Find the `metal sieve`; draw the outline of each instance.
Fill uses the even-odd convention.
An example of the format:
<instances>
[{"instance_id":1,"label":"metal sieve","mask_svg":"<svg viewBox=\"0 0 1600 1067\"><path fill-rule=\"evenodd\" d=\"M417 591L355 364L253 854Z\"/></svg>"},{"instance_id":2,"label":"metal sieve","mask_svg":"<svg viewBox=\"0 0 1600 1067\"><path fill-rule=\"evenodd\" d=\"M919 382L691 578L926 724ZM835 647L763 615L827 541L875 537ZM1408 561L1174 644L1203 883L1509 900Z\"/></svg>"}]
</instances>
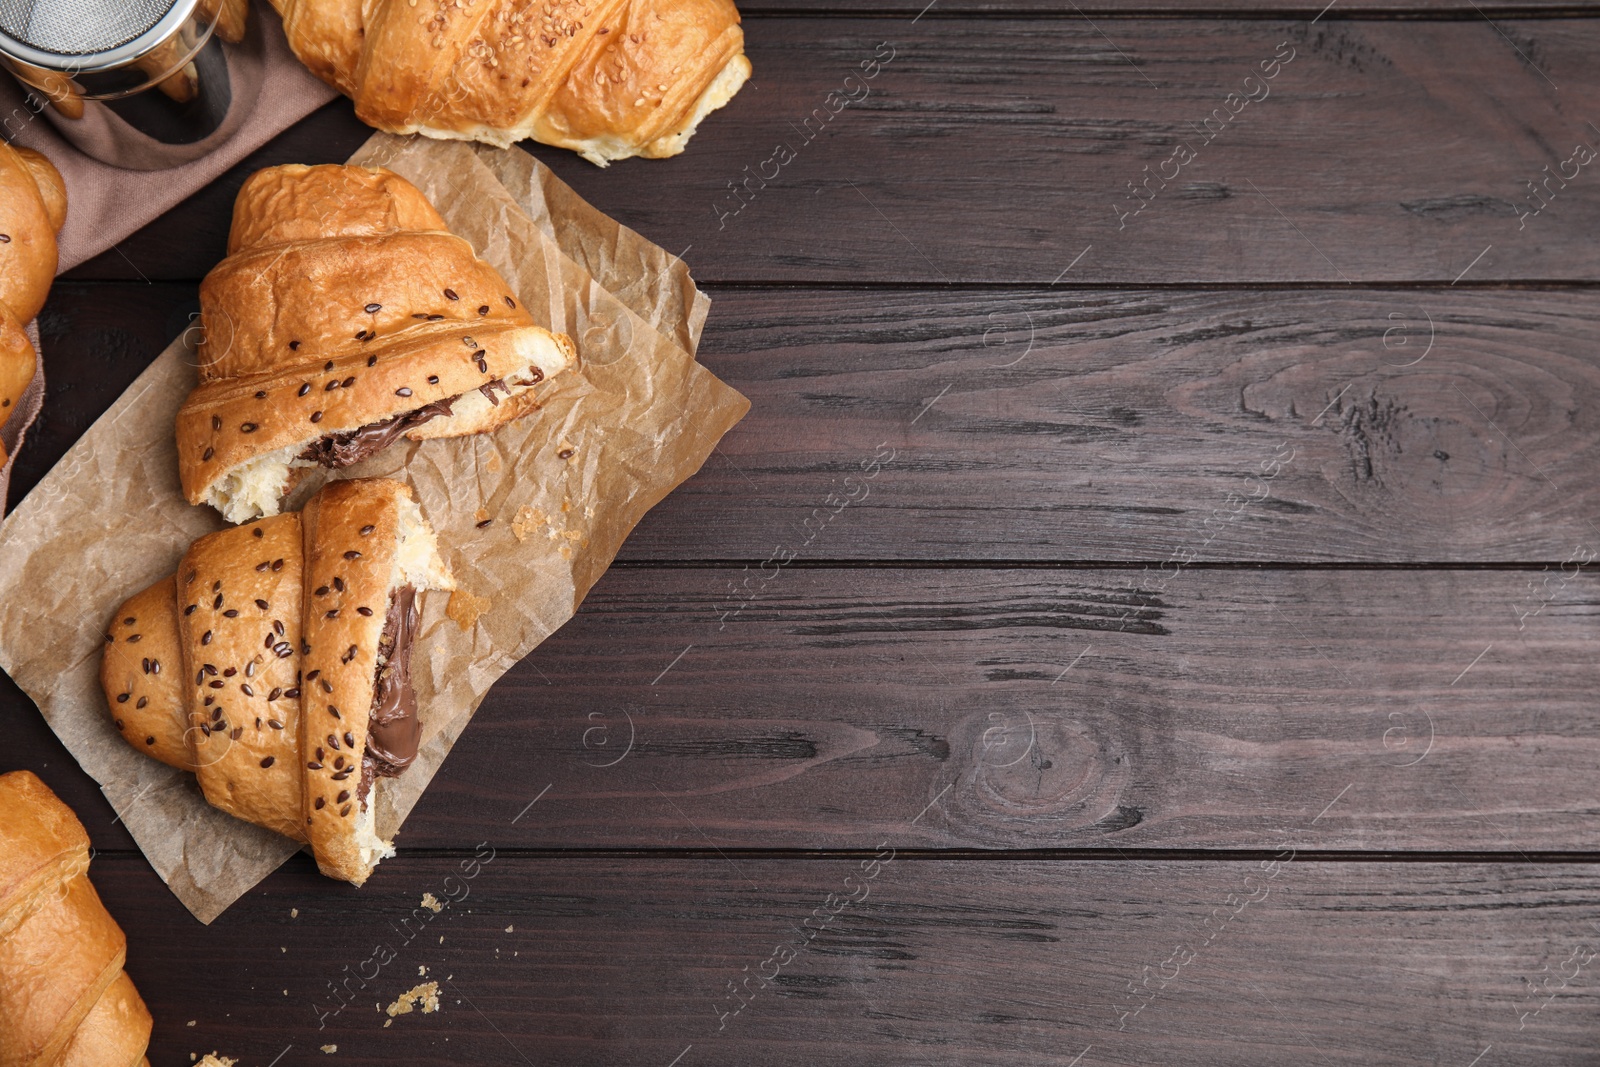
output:
<instances>
[{"instance_id":1,"label":"metal sieve","mask_svg":"<svg viewBox=\"0 0 1600 1067\"><path fill-rule=\"evenodd\" d=\"M81 150L104 161L135 169L159 169L189 162L210 150L242 125L244 107L235 100L254 101L257 86L238 86L222 42L212 34L224 5L235 6L240 0L0 0L0 62L29 89L30 104Z\"/></svg>"}]
</instances>

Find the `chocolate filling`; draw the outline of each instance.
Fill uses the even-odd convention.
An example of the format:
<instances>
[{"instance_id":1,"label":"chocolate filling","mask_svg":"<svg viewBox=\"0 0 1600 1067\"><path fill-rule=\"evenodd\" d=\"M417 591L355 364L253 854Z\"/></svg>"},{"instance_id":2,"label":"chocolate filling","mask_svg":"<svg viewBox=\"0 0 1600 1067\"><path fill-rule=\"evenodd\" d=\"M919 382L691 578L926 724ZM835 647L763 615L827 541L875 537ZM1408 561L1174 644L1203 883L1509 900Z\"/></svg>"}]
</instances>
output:
<instances>
[{"instance_id":1,"label":"chocolate filling","mask_svg":"<svg viewBox=\"0 0 1600 1067\"><path fill-rule=\"evenodd\" d=\"M410 677L410 659L418 622L415 587L403 585L393 591L379 646L379 653L384 662L377 670L363 768L360 796L364 804L374 776L396 777L416 759L420 739L420 725L416 713L416 697Z\"/></svg>"},{"instance_id":2,"label":"chocolate filling","mask_svg":"<svg viewBox=\"0 0 1600 1067\"><path fill-rule=\"evenodd\" d=\"M331 469L340 469L354 464L387 447L407 431L438 417L450 415L455 398L448 398L431 403L413 411L351 430L327 435L311 443L298 457Z\"/></svg>"}]
</instances>

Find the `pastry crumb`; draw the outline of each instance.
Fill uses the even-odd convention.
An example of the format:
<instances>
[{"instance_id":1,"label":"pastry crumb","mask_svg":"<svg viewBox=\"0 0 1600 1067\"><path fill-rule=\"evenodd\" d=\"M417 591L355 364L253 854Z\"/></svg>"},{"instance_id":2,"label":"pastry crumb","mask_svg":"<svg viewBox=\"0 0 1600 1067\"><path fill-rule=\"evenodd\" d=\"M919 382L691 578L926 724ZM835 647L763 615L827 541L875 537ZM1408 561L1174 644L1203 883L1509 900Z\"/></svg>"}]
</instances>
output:
<instances>
[{"instance_id":1,"label":"pastry crumb","mask_svg":"<svg viewBox=\"0 0 1600 1067\"><path fill-rule=\"evenodd\" d=\"M291 908L291 918L297 918L299 913L297 908Z\"/></svg>"},{"instance_id":2,"label":"pastry crumb","mask_svg":"<svg viewBox=\"0 0 1600 1067\"><path fill-rule=\"evenodd\" d=\"M548 522L547 515L541 510L524 504L517 512L512 522L512 529L519 542L525 541L528 535Z\"/></svg>"},{"instance_id":3,"label":"pastry crumb","mask_svg":"<svg viewBox=\"0 0 1600 1067\"><path fill-rule=\"evenodd\" d=\"M442 911L444 906L431 892L425 892L420 902L420 906L426 908L436 914Z\"/></svg>"},{"instance_id":4,"label":"pastry crumb","mask_svg":"<svg viewBox=\"0 0 1600 1067\"><path fill-rule=\"evenodd\" d=\"M220 1055L218 1052L214 1051L198 1060L199 1067L235 1067L238 1061L236 1059ZM193 1060L196 1054L191 1054Z\"/></svg>"},{"instance_id":5,"label":"pastry crumb","mask_svg":"<svg viewBox=\"0 0 1600 1067\"><path fill-rule=\"evenodd\" d=\"M486 597L480 596L459 588L451 592L446 611L447 616L464 631L471 631L483 613L490 607L491 601Z\"/></svg>"},{"instance_id":6,"label":"pastry crumb","mask_svg":"<svg viewBox=\"0 0 1600 1067\"><path fill-rule=\"evenodd\" d=\"M514 925L508 925L504 932L508 933L512 933L514 929Z\"/></svg>"},{"instance_id":7,"label":"pastry crumb","mask_svg":"<svg viewBox=\"0 0 1600 1067\"><path fill-rule=\"evenodd\" d=\"M197 1024L197 1020L189 1020L186 1024L187 1027L195 1027Z\"/></svg>"},{"instance_id":8,"label":"pastry crumb","mask_svg":"<svg viewBox=\"0 0 1600 1067\"><path fill-rule=\"evenodd\" d=\"M418 972L418 977L425 977L427 973L427 969L425 965L419 965Z\"/></svg>"},{"instance_id":9,"label":"pastry crumb","mask_svg":"<svg viewBox=\"0 0 1600 1067\"><path fill-rule=\"evenodd\" d=\"M387 1007L386 1012L391 1020L395 1017L418 1010L424 1014L434 1013L440 1010L437 981L420 983L401 995Z\"/></svg>"},{"instance_id":10,"label":"pastry crumb","mask_svg":"<svg viewBox=\"0 0 1600 1067\"><path fill-rule=\"evenodd\" d=\"M324 1054L332 1054L337 1052L338 1045L334 1044L325 1044L319 1047Z\"/></svg>"}]
</instances>

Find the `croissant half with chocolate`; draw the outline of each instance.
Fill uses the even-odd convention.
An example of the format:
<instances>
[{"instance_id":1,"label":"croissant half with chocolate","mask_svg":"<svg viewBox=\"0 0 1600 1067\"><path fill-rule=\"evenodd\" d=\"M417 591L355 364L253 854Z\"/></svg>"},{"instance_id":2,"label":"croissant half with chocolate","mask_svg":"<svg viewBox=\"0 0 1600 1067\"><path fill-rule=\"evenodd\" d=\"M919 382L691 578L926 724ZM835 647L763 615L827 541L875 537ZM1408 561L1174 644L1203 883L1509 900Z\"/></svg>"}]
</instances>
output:
<instances>
[{"instance_id":1,"label":"croissant half with chocolate","mask_svg":"<svg viewBox=\"0 0 1600 1067\"><path fill-rule=\"evenodd\" d=\"M145 1054L152 1028L151 1017L124 968L126 949L125 935L103 906L86 874L90 862L88 837L74 814L31 772L19 771L0 776L0 1067L148 1067Z\"/></svg>"},{"instance_id":2,"label":"croissant half with chocolate","mask_svg":"<svg viewBox=\"0 0 1600 1067\"><path fill-rule=\"evenodd\" d=\"M57 267L58 257L56 234L66 220L66 191L60 174L42 154L26 149L17 149L0 140L0 426L16 409L23 393L34 378L36 354L23 329L42 309ZM5 448L0 445L0 465L5 462Z\"/></svg>"},{"instance_id":3,"label":"croissant half with chocolate","mask_svg":"<svg viewBox=\"0 0 1600 1067\"><path fill-rule=\"evenodd\" d=\"M281 14L292 50L312 72L354 100L358 118L389 132L481 141L504 148L524 138L574 150L597 165L632 156L660 158L679 154L706 115L728 103L751 75L738 12L732 0L271 0Z\"/></svg>"},{"instance_id":4,"label":"croissant half with chocolate","mask_svg":"<svg viewBox=\"0 0 1600 1067\"><path fill-rule=\"evenodd\" d=\"M384 478L330 483L304 509L205 536L192 545L175 572L122 604L108 628L100 677L116 727L133 747L179 769L193 771L208 802L225 812L311 845L322 873L360 885L392 848L375 833L373 793L379 779L398 775L414 760L421 733L409 664L418 625L417 591L454 587L435 540L407 486Z\"/></svg>"},{"instance_id":5,"label":"croissant half with chocolate","mask_svg":"<svg viewBox=\"0 0 1600 1067\"><path fill-rule=\"evenodd\" d=\"M403 437L413 440L484 433L535 408L531 387L574 363L572 341L537 325L496 271L455 234L416 187L386 170L360 167L288 165L257 172L236 198L228 255L202 282L200 297L204 341L199 345L199 383L176 416L181 485L190 503L211 503L232 523L277 514L297 468L347 466Z\"/></svg>"}]
</instances>

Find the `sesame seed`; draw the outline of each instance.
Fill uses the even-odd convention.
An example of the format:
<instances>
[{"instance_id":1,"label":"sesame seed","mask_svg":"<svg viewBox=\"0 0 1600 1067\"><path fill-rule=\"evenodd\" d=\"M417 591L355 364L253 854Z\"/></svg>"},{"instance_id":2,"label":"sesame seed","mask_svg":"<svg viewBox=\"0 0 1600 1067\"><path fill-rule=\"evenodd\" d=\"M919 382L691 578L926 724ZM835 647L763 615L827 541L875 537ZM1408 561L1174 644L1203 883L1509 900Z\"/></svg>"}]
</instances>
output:
<instances>
[{"instance_id":1,"label":"sesame seed","mask_svg":"<svg viewBox=\"0 0 1600 1067\"><path fill-rule=\"evenodd\" d=\"M334 362L330 360L325 364L324 370L329 371L333 370L334 366Z\"/></svg>"},{"instance_id":2,"label":"sesame seed","mask_svg":"<svg viewBox=\"0 0 1600 1067\"><path fill-rule=\"evenodd\" d=\"M312 414L309 421L314 424L320 422L323 416L323 412L319 410Z\"/></svg>"},{"instance_id":3,"label":"sesame seed","mask_svg":"<svg viewBox=\"0 0 1600 1067\"><path fill-rule=\"evenodd\" d=\"M357 613L365 617L371 617L373 614L373 610L365 606L361 606L357 608Z\"/></svg>"},{"instance_id":4,"label":"sesame seed","mask_svg":"<svg viewBox=\"0 0 1600 1067\"><path fill-rule=\"evenodd\" d=\"M266 699L269 703L275 701L284 693L281 687L274 687L269 693Z\"/></svg>"},{"instance_id":5,"label":"sesame seed","mask_svg":"<svg viewBox=\"0 0 1600 1067\"><path fill-rule=\"evenodd\" d=\"M315 799L314 806L315 809L320 810L325 806L326 802L324 797L319 796ZM319 766L315 769L320 769L320 764Z\"/></svg>"},{"instance_id":6,"label":"sesame seed","mask_svg":"<svg viewBox=\"0 0 1600 1067\"><path fill-rule=\"evenodd\" d=\"M208 446L204 451L202 457L203 461L209 461L215 454L214 448Z\"/></svg>"},{"instance_id":7,"label":"sesame seed","mask_svg":"<svg viewBox=\"0 0 1600 1067\"><path fill-rule=\"evenodd\" d=\"M214 431L222 429L222 421L219 415L212 415L212 427Z\"/></svg>"},{"instance_id":8,"label":"sesame seed","mask_svg":"<svg viewBox=\"0 0 1600 1067\"><path fill-rule=\"evenodd\" d=\"M257 607L263 611L268 610L269 604L265 599L256 599L254 602Z\"/></svg>"},{"instance_id":9,"label":"sesame seed","mask_svg":"<svg viewBox=\"0 0 1600 1067\"><path fill-rule=\"evenodd\" d=\"M349 560L354 560L361 557L361 552L354 550L348 550L343 555L344 559Z\"/></svg>"},{"instance_id":10,"label":"sesame seed","mask_svg":"<svg viewBox=\"0 0 1600 1067\"><path fill-rule=\"evenodd\" d=\"M303 383L297 392L297 396L305 396L311 389L310 383Z\"/></svg>"},{"instance_id":11,"label":"sesame seed","mask_svg":"<svg viewBox=\"0 0 1600 1067\"><path fill-rule=\"evenodd\" d=\"M440 378L436 375L430 375L427 380L429 384L434 385L438 385Z\"/></svg>"},{"instance_id":12,"label":"sesame seed","mask_svg":"<svg viewBox=\"0 0 1600 1067\"><path fill-rule=\"evenodd\" d=\"M197 608L197 604L192 604L185 607L183 614L187 616L193 613Z\"/></svg>"},{"instance_id":13,"label":"sesame seed","mask_svg":"<svg viewBox=\"0 0 1600 1067\"><path fill-rule=\"evenodd\" d=\"M342 388L349 388L355 383L355 377L351 376L343 380L340 384Z\"/></svg>"},{"instance_id":14,"label":"sesame seed","mask_svg":"<svg viewBox=\"0 0 1600 1067\"><path fill-rule=\"evenodd\" d=\"M148 697L140 697L136 704L136 709L143 709L148 703Z\"/></svg>"},{"instance_id":15,"label":"sesame seed","mask_svg":"<svg viewBox=\"0 0 1600 1067\"><path fill-rule=\"evenodd\" d=\"M487 315L490 309L488 305L483 305L478 308L478 313L480 316Z\"/></svg>"},{"instance_id":16,"label":"sesame seed","mask_svg":"<svg viewBox=\"0 0 1600 1067\"><path fill-rule=\"evenodd\" d=\"M361 536L369 536L375 529L375 525L369 524L362 527L359 532Z\"/></svg>"},{"instance_id":17,"label":"sesame seed","mask_svg":"<svg viewBox=\"0 0 1600 1067\"><path fill-rule=\"evenodd\" d=\"M374 314L382 309L382 305L378 303L370 303L365 306L365 311L370 314Z\"/></svg>"},{"instance_id":18,"label":"sesame seed","mask_svg":"<svg viewBox=\"0 0 1600 1067\"><path fill-rule=\"evenodd\" d=\"M514 309L516 307L516 303L511 296L507 295L504 299L507 306Z\"/></svg>"},{"instance_id":19,"label":"sesame seed","mask_svg":"<svg viewBox=\"0 0 1600 1067\"><path fill-rule=\"evenodd\" d=\"M454 301L459 300L458 294L452 289L448 288L442 290L447 299Z\"/></svg>"},{"instance_id":20,"label":"sesame seed","mask_svg":"<svg viewBox=\"0 0 1600 1067\"><path fill-rule=\"evenodd\" d=\"M339 614L339 609L331 609L325 613L325 618L330 619L337 618Z\"/></svg>"},{"instance_id":21,"label":"sesame seed","mask_svg":"<svg viewBox=\"0 0 1600 1067\"><path fill-rule=\"evenodd\" d=\"M229 609L221 613L225 618L235 618L239 615L239 611L236 609Z\"/></svg>"},{"instance_id":22,"label":"sesame seed","mask_svg":"<svg viewBox=\"0 0 1600 1067\"><path fill-rule=\"evenodd\" d=\"M260 761L260 766L263 768L270 768L275 762L275 757L271 756L267 756Z\"/></svg>"},{"instance_id":23,"label":"sesame seed","mask_svg":"<svg viewBox=\"0 0 1600 1067\"><path fill-rule=\"evenodd\" d=\"M369 368L375 366L378 360L377 355L371 355L367 361L367 365Z\"/></svg>"},{"instance_id":24,"label":"sesame seed","mask_svg":"<svg viewBox=\"0 0 1600 1067\"><path fill-rule=\"evenodd\" d=\"M213 636L212 631L208 630L203 633L201 641L202 645L209 645Z\"/></svg>"},{"instance_id":25,"label":"sesame seed","mask_svg":"<svg viewBox=\"0 0 1600 1067\"><path fill-rule=\"evenodd\" d=\"M255 398L260 399L265 399L268 393L264 390L260 390L255 393Z\"/></svg>"},{"instance_id":26,"label":"sesame seed","mask_svg":"<svg viewBox=\"0 0 1600 1067\"><path fill-rule=\"evenodd\" d=\"M118 703L125 703L130 699L131 693L123 693L118 695L117 700Z\"/></svg>"},{"instance_id":27,"label":"sesame seed","mask_svg":"<svg viewBox=\"0 0 1600 1067\"><path fill-rule=\"evenodd\" d=\"M247 683L241 683L241 691L247 696L252 697L255 695L252 687Z\"/></svg>"},{"instance_id":28,"label":"sesame seed","mask_svg":"<svg viewBox=\"0 0 1600 1067\"><path fill-rule=\"evenodd\" d=\"M255 432L258 428L257 424L250 422L246 422L241 425L241 432L248 434Z\"/></svg>"},{"instance_id":29,"label":"sesame seed","mask_svg":"<svg viewBox=\"0 0 1600 1067\"><path fill-rule=\"evenodd\" d=\"M298 350L301 344L301 342L297 340L291 340L288 347L292 350Z\"/></svg>"},{"instance_id":30,"label":"sesame seed","mask_svg":"<svg viewBox=\"0 0 1600 1067\"><path fill-rule=\"evenodd\" d=\"M488 527L492 523L493 519L491 518L480 521L476 524L476 528L481 529Z\"/></svg>"}]
</instances>

